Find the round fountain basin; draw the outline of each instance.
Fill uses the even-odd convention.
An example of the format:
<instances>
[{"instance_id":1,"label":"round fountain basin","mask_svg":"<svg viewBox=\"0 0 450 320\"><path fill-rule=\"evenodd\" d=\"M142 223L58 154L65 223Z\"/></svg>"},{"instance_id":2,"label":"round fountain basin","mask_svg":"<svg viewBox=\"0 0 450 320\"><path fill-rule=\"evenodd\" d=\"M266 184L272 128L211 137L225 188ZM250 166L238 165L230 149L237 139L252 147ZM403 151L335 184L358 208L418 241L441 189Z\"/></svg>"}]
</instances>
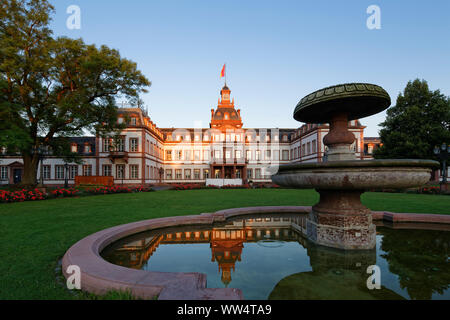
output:
<instances>
[{"instance_id":1,"label":"round fountain basin","mask_svg":"<svg viewBox=\"0 0 450 320\"><path fill-rule=\"evenodd\" d=\"M439 168L439 162L430 160L406 160L400 160L336 161L330 162L293 164L280 166L277 174L272 176L273 182L279 185L289 187L340 190L365 190L375 188L391 188L400 189L414 187L422 185L429 181L432 168Z\"/></svg>"}]
</instances>

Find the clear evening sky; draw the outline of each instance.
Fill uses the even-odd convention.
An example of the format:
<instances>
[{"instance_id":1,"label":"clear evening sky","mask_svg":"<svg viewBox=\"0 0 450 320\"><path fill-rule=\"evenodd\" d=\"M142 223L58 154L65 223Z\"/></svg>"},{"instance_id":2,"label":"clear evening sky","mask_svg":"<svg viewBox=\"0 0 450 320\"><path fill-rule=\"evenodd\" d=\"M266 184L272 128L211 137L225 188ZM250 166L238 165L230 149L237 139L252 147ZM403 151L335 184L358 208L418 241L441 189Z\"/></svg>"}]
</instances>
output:
<instances>
[{"instance_id":1,"label":"clear evening sky","mask_svg":"<svg viewBox=\"0 0 450 320\"><path fill-rule=\"evenodd\" d=\"M450 96L450 0L418 1L394 0L384 1L346 0L312 1L194 0L175 1L115 0L52 0L57 10L52 25L55 34L84 39L86 43L104 44L119 50L122 56L135 61L142 72L152 83L149 92L143 96L151 117L159 127L193 127L195 121L201 121L204 128L209 126L210 108L215 108L223 82L219 75L223 64L227 63L227 83L243 118L244 127L295 128L301 125L292 118L294 107L302 97L320 88L345 82L367 82L380 85L388 91L394 104L399 93L411 79L426 79L432 89L438 89ZM66 10L69 5L78 5L81 9L81 30L69 30L66 26L67 15ZM371 5L378 5L381 10L381 30L368 30L366 8ZM377 136L380 122L384 121L385 113L360 120L366 127L365 136Z\"/></svg>"}]
</instances>

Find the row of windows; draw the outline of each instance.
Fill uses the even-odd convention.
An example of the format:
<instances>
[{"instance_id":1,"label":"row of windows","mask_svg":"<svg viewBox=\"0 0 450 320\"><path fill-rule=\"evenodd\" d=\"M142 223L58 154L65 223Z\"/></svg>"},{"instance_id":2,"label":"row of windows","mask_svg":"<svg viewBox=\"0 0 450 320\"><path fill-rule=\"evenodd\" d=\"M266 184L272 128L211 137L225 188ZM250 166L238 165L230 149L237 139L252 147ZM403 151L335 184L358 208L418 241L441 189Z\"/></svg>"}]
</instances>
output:
<instances>
[{"instance_id":1,"label":"row of windows","mask_svg":"<svg viewBox=\"0 0 450 320\"><path fill-rule=\"evenodd\" d=\"M168 161L177 160L210 160L211 150L203 150L202 154L200 150L194 150L192 153L192 150L166 150L166 159L164 159ZM246 160L262 160L262 154L264 154L264 160L279 160L279 150L274 150L273 154L274 158L272 158L272 150L267 150L263 153L259 150L251 151L253 150L246 150L246 155L245 153ZM225 159L232 159L233 152L230 150L225 150L225 153L221 150L214 150L212 154L214 159L222 159L225 155ZM234 159L243 159L243 154L242 150L234 150ZM282 150L282 161L289 161L289 150ZM201 158L201 154L204 156Z\"/></svg>"},{"instance_id":2,"label":"row of windows","mask_svg":"<svg viewBox=\"0 0 450 320\"><path fill-rule=\"evenodd\" d=\"M211 138L213 142L214 141L242 142L244 139L249 142L254 141L259 142L261 139L259 135L247 134L236 134L230 133L232 134L219 133L221 134L210 134L212 135L205 134L203 137L203 141L210 141ZM167 141L191 141L191 135L189 134L184 135L172 133L167 135ZM201 136L197 134L194 137L194 141L201 141ZM288 136L283 134L282 139L283 143L288 141ZM271 139L269 135L265 135L264 141L269 142ZM276 135L272 137L274 141L279 141L279 137L280 136Z\"/></svg>"},{"instance_id":3,"label":"row of windows","mask_svg":"<svg viewBox=\"0 0 450 320\"><path fill-rule=\"evenodd\" d=\"M208 179L211 177L210 169L203 169L203 178L201 175L201 169L165 169L165 179L168 180L188 180L195 179L193 180ZM266 179L270 178L270 174L263 174L260 168L253 169L247 168L247 179L251 179L253 178L257 179L261 179L265 178ZM222 178L222 171L219 169L215 169L212 177L218 179ZM240 169L235 169L235 178L239 179L242 178Z\"/></svg>"},{"instance_id":4,"label":"row of windows","mask_svg":"<svg viewBox=\"0 0 450 320\"><path fill-rule=\"evenodd\" d=\"M111 139L103 139L103 152L108 152L112 151L125 152L125 138L115 140ZM150 154L155 157L162 158L162 149L154 143L147 139L145 146L145 152ZM140 152L139 143L139 138L129 138L129 152Z\"/></svg>"},{"instance_id":5,"label":"row of windows","mask_svg":"<svg viewBox=\"0 0 450 320\"><path fill-rule=\"evenodd\" d=\"M301 149L298 147L291 149L291 159L297 159L307 155L314 154L317 152L317 142L316 140L312 140L312 142L309 142L302 144Z\"/></svg>"}]
</instances>

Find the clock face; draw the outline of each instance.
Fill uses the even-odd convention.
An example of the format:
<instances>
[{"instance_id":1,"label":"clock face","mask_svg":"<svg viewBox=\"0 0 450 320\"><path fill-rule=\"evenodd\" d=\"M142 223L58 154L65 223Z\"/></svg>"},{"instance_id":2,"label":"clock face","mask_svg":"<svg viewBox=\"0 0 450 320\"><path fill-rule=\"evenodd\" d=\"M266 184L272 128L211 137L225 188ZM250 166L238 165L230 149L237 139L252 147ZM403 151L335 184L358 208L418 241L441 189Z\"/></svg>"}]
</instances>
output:
<instances>
[{"instance_id":1,"label":"clock face","mask_svg":"<svg viewBox=\"0 0 450 320\"><path fill-rule=\"evenodd\" d=\"M224 94L223 97L224 100L229 100L229 94Z\"/></svg>"}]
</instances>

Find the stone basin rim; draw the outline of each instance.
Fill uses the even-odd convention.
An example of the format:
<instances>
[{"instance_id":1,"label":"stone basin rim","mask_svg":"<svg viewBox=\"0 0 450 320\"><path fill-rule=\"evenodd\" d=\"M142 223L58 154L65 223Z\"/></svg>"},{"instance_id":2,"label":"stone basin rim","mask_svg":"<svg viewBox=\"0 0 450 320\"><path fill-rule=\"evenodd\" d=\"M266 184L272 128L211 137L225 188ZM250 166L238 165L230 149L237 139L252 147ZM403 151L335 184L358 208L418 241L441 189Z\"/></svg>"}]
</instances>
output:
<instances>
[{"instance_id":1,"label":"stone basin rim","mask_svg":"<svg viewBox=\"0 0 450 320\"><path fill-rule=\"evenodd\" d=\"M226 209L215 212L188 216L181 216L144 220L121 225L102 230L88 236L78 241L66 252L62 260L62 268L65 278L69 276L65 271L69 265L80 265L82 275L81 280L82 289L92 293L101 294L111 289L130 290L136 297L149 298L159 294L160 299L184 300L189 299L242 299L242 293L237 289L221 289L217 290L205 288L207 279L199 277L200 273L184 273L156 272L132 269L112 264L101 258L99 252L107 245L120 239L136 233L173 226L199 225L200 224L211 225L216 221L224 221L231 217L259 214L290 213L308 213L312 210L310 206L264 206L262 207L246 207ZM384 211L372 211L373 220L384 220L390 222L414 222L450 225L450 215L393 213ZM174 294L173 281L177 284L186 281L191 282L197 274L198 284L193 291L189 291L189 295L182 295L183 291L176 287ZM140 279L139 284L135 280Z\"/></svg>"},{"instance_id":2,"label":"stone basin rim","mask_svg":"<svg viewBox=\"0 0 450 320\"><path fill-rule=\"evenodd\" d=\"M440 165L438 161L432 160L408 159L380 159L378 160L357 160L339 161L335 161L312 163L286 164L278 166L278 172L285 172L300 171L304 169L347 169L370 168L398 168L402 167L415 168L439 168Z\"/></svg>"}]
</instances>

